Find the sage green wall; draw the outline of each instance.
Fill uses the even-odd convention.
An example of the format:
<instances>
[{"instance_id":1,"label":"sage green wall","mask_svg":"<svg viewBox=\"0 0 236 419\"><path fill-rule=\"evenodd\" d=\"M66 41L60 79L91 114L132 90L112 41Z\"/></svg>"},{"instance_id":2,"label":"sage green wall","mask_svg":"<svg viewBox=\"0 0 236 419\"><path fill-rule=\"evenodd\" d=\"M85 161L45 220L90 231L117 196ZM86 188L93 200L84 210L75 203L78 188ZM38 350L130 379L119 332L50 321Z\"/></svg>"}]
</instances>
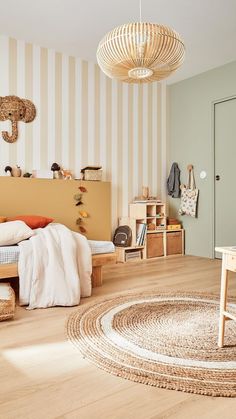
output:
<instances>
[{"instance_id":1,"label":"sage green wall","mask_svg":"<svg viewBox=\"0 0 236 419\"><path fill-rule=\"evenodd\" d=\"M185 250L186 254L209 257L213 257L214 235L214 152L213 129L213 102L236 95L236 62L234 62L201 74L170 86L168 94L169 106L169 132L168 145L169 167L170 169L172 162L177 162L181 170L181 182L186 184L187 178L187 164L193 164L194 166L197 186L200 190L198 212L198 218L195 219L187 216L179 217L182 221L186 232ZM179 199L169 198L169 212L172 217L178 215ZM207 177L203 181L199 176L202 170L207 171Z\"/></svg>"}]
</instances>

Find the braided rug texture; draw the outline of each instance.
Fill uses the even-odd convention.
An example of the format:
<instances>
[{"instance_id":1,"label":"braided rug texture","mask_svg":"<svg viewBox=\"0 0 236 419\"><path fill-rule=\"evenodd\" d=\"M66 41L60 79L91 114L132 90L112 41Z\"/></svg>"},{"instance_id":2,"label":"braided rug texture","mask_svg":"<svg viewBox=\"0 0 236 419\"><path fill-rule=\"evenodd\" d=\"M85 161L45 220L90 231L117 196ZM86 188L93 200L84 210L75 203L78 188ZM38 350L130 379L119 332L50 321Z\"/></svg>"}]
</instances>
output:
<instances>
[{"instance_id":1,"label":"braided rug texture","mask_svg":"<svg viewBox=\"0 0 236 419\"><path fill-rule=\"evenodd\" d=\"M67 324L67 336L80 350L84 356L106 371L129 380L163 388L176 390L205 395L231 397L236 397L236 321L226 321L225 340L225 348L217 347L219 312L219 296L203 294L159 292L155 290L151 291L127 293L94 303L86 304L70 315ZM236 302L230 298L227 309L236 315Z\"/></svg>"}]
</instances>

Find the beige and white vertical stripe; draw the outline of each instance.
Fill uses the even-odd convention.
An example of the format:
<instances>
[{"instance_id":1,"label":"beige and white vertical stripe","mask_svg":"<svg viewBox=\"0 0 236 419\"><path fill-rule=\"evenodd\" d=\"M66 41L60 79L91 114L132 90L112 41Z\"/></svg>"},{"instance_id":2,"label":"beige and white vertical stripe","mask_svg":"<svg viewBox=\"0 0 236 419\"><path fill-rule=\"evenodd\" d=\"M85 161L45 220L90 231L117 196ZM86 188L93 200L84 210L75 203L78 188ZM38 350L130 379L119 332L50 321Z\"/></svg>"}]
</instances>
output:
<instances>
[{"instance_id":1,"label":"beige and white vertical stripe","mask_svg":"<svg viewBox=\"0 0 236 419\"><path fill-rule=\"evenodd\" d=\"M101 165L103 169L103 180L112 181L112 202L113 228L117 225L118 217L128 215L128 204L134 196L141 194L142 186L149 186L152 195L165 196L166 158L165 112L166 94L165 85L156 83L145 85L128 85L107 78L95 64L48 49L9 38L5 36L0 36L0 96L13 94L30 99L35 103L37 110L37 118L30 124L19 123L19 137L16 143L8 144L0 138L0 174L4 175L4 166L19 164L25 172L35 169L50 169L51 164L55 161L65 168L73 171L76 177L79 177L81 168L88 165ZM11 129L9 122L0 122L0 130Z\"/></svg>"}]
</instances>

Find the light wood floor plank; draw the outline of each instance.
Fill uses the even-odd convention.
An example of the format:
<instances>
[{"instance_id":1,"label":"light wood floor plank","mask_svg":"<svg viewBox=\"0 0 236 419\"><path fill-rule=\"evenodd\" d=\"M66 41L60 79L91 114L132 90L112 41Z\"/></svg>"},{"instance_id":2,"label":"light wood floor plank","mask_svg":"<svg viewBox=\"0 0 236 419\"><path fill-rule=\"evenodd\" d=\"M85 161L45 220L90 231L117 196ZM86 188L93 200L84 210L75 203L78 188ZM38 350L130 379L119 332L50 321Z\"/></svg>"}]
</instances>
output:
<instances>
[{"instance_id":1,"label":"light wood floor plank","mask_svg":"<svg viewBox=\"0 0 236 419\"><path fill-rule=\"evenodd\" d=\"M0 323L0 419L7 419L101 419L196 419L235 419L236 399L214 398L155 388L136 383L116 377L104 372L83 358L77 349L66 339L64 331L66 319L77 308L55 308L29 311L17 306L16 316L14 320ZM120 293L127 290L156 288L169 290L210 292L219 293L221 261L186 256L182 257L177 256L166 259L150 260L138 264L132 263L106 267L104 271L104 286L94 289L92 298L81 300L82 305L102 297L109 297L114 293ZM236 285L235 276L232 272L229 282L230 293L236 295Z\"/></svg>"}]
</instances>

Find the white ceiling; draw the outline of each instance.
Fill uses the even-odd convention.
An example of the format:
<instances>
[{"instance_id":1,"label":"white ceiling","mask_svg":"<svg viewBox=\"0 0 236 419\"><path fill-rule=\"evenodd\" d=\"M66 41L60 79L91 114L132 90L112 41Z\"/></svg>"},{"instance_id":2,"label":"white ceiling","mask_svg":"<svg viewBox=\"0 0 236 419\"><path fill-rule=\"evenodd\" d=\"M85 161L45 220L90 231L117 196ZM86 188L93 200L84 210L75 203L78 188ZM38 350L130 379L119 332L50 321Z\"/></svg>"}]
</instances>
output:
<instances>
[{"instance_id":1,"label":"white ceiling","mask_svg":"<svg viewBox=\"0 0 236 419\"><path fill-rule=\"evenodd\" d=\"M97 44L104 34L119 25L133 21L139 21L139 0L37 0L0 0L0 33L43 46L51 48L95 62ZM167 25L179 32L185 42L186 50L186 59L184 65L172 76L168 80L169 84L192 76L232 61L236 60L236 0L142 0L142 20Z\"/></svg>"}]
</instances>

